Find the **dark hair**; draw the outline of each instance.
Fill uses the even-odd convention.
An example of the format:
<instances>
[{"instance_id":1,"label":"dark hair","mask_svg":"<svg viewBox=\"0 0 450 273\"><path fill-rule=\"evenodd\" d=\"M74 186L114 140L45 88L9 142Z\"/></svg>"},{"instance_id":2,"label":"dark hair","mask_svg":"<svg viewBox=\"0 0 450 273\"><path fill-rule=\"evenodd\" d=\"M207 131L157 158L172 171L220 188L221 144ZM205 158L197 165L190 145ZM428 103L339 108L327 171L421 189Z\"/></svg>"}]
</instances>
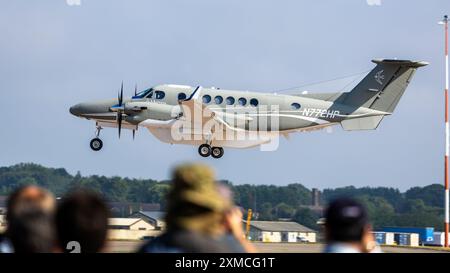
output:
<instances>
[{"instance_id":1,"label":"dark hair","mask_svg":"<svg viewBox=\"0 0 450 273\"><path fill-rule=\"evenodd\" d=\"M56 215L56 222L58 245L64 251L68 251L67 247L69 242L74 241L79 242L81 253L92 253L99 252L105 244L107 232L108 218L108 209L102 198L98 195L92 192L85 190L78 190L73 192L63 199L58 208Z\"/></svg>"},{"instance_id":2,"label":"dark hair","mask_svg":"<svg viewBox=\"0 0 450 273\"><path fill-rule=\"evenodd\" d=\"M5 235L11 242L14 252L19 253L47 253L53 251L55 241L54 234L53 209L54 200L51 194L45 190L36 186L22 186L14 191L9 197L7 203L7 213L6 217L8 225Z\"/></svg>"},{"instance_id":3,"label":"dark hair","mask_svg":"<svg viewBox=\"0 0 450 273\"><path fill-rule=\"evenodd\" d=\"M55 242L54 237L53 217L48 213L36 208L31 208L23 210L13 217L11 217L8 223L8 228L7 235L13 247L15 253L48 253L53 251Z\"/></svg>"},{"instance_id":4,"label":"dark hair","mask_svg":"<svg viewBox=\"0 0 450 273\"><path fill-rule=\"evenodd\" d=\"M360 242L363 236L364 230L368 224L368 217L365 208L355 200L347 198L343 198L332 201L328 208L325 213L325 224L327 235L327 241L346 242Z\"/></svg>"},{"instance_id":5,"label":"dark hair","mask_svg":"<svg viewBox=\"0 0 450 273\"><path fill-rule=\"evenodd\" d=\"M26 188L24 187L23 186L18 188L10 194L7 200L6 219L9 222L13 220L11 219L14 219L16 209L19 197L24 189Z\"/></svg>"}]
</instances>

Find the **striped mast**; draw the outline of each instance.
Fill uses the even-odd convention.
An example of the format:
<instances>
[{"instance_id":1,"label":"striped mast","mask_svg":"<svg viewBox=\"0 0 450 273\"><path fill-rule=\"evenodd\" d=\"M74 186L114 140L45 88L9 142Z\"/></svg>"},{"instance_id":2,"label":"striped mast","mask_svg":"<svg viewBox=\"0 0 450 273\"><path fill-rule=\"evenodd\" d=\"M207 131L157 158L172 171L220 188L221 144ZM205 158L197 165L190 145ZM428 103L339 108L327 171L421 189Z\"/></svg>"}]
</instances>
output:
<instances>
[{"instance_id":1,"label":"striped mast","mask_svg":"<svg viewBox=\"0 0 450 273\"><path fill-rule=\"evenodd\" d=\"M445 189L445 221L444 225L445 239L444 246L449 248L449 194L448 171L448 167L449 145L449 132L448 109L448 100L449 76L448 65L449 67L448 58L448 17L449 16L445 15L443 20L439 22L439 23L444 25L445 33L445 91L444 89L445 95L445 144L446 142L445 151L444 181Z\"/></svg>"}]
</instances>

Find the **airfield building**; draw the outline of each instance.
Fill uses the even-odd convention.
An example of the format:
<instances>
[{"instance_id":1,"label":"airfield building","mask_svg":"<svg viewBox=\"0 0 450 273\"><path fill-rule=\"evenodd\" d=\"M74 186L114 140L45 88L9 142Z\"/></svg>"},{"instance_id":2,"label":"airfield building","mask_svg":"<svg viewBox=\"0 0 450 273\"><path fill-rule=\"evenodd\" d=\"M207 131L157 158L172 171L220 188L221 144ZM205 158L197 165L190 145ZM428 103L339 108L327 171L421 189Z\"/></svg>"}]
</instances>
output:
<instances>
[{"instance_id":1,"label":"airfield building","mask_svg":"<svg viewBox=\"0 0 450 273\"><path fill-rule=\"evenodd\" d=\"M111 229L115 229L134 230L154 230L154 226L153 226L140 218L109 218L108 221L108 228Z\"/></svg>"},{"instance_id":2,"label":"airfield building","mask_svg":"<svg viewBox=\"0 0 450 273\"><path fill-rule=\"evenodd\" d=\"M255 241L270 242L296 242L315 243L317 239L317 232L313 230L295 222L289 221L251 221L249 235L251 240Z\"/></svg>"},{"instance_id":3,"label":"airfield building","mask_svg":"<svg viewBox=\"0 0 450 273\"><path fill-rule=\"evenodd\" d=\"M156 230L153 225L140 218L108 218L108 238L111 240L138 240L158 236L161 232L160 230Z\"/></svg>"},{"instance_id":4,"label":"airfield building","mask_svg":"<svg viewBox=\"0 0 450 273\"><path fill-rule=\"evenodd\" d=\"M156 230L161 230L165 229L166 224L165 223L164 216L165 218L165 212L161 211L139 211L131 216L131 217L140 218L154 226Z\"/></svg>"},{"instance_id":5,"label":"airfield building","mask_svg":"<svg viewBox=\"0 0 450 273\"><path fill-rule=\"evenodd\" d=\"M0 233L4 232L6 229L7 224L6 221L6 216L1 214L0 215Z\"/></svg>"}]
</instances>

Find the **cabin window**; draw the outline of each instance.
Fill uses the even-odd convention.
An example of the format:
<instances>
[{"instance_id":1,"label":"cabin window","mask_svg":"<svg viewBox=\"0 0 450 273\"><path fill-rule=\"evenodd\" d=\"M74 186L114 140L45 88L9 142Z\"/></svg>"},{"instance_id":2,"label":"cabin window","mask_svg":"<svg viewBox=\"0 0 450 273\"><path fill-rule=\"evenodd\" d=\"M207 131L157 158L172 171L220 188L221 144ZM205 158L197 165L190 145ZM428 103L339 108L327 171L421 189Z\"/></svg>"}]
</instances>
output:
<instances>
[{"instance_id":1,"label":"cabin window","mask_svg":"<svg viewBox=\"0 0 450 273\"><path fill-rule=\"evenodd\" d=\"M211 96L209 95L204 95L202 98L203 103L205 103L206 104L211 102Z\"/></svg>"},{"instance_id":2,"label":"cabin window","mask_svg":"<svg viewBox=\"0 0 450 273\"><path fill-rule=\"evenodd\" d=\"M232 96L226 98L226 104L228 105L232 105L236 102L235 101L234 97L230 97Z\"/></svg>"},{"instance_id":3,"label":"cabin window","mask_svg":"<svg viewBox=\"0 0 450 273\"><path fill-rule=\"evenodd\" d=\"M238 99L238 101L239 105L244 106L247 104L247 100L244 98L242 97Z\"/></svg>"},{"instance_id":4,"label":"cabin window","mask_svg":"<svg viewBox=\"0 0 450 273\"><path fill-rule=\"evenodd\" d=\"M186 95L185 93L179 93L178 96L178 100L185 100L187 96Z\"/></svg>"},{"instance_id":5,"label":"cabin window","mask_svg":"<svg viewBox=\"0 0 450 273\"><path fill-rule=\"evenodd\" d=\"M257 99L253 98L250 100L250 105L255 107L258 106L259 103Z\"/></svg>"},{"instance_id":6,"label":"cabin window","mask_svg":"<svg viewBox=\"0 0 450 273\"><path fill-rule=\"evenodd\" d=\"M163 99L165 97L165 93L163 91L159 91L159 90L155 92L155 99Z\"/></svg>"},{"instance_id":7,"label":"cabin window","mask_svg":"<svg viewBox=\"0 0 450 273\"><path fill-rule=\"evenodd\" d=\"M296 110L300 109L301 105L298 103L292 103L291 106L292 109Z\"/></svg>"},{"instance_id":8,"label":"cabin window","mask_svg":"<svg viewBox=\"0 0 450 273\"><path fill-rule=\"evenodd\" d=\"M217 104L221 104L223 101L223 97L221 96L216 96L214 99L215 103Z\"/></svg>"}]
</instances>

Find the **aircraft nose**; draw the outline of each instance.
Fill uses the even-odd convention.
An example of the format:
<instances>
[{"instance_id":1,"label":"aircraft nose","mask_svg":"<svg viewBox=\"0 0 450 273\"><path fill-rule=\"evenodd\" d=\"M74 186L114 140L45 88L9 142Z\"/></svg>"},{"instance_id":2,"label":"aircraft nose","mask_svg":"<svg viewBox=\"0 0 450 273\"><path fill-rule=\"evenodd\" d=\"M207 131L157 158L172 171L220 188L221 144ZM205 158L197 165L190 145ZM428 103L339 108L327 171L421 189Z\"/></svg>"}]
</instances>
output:
<instances>
[{"instance_id":1,"label":"aircraft nose","mask_svg":"<svg viewBox=\"0 0 450 273\"><path fill-rule=\"evenodd\" d=\"M72 106L69 110L72 115L79 117L85 117L87 118L100 115L103 114L108 115L110 114L110 110L109 110L111 106L117 103L115 99L111 99L107 100L103 100L86 102L79 103L77 104Z\"/></svg>"},{"instance_id":2,"label":"aircraft nose","mask_svg":"<svg viewBox=\"0 0 450 273\"><path fill-rule=\"evenodd\" d=\"M77 104L73 106L69 108L69 110L72 115L77 116L81 115L82 111L82 106L81 104Z\"/></svg>"}]
</instances>

